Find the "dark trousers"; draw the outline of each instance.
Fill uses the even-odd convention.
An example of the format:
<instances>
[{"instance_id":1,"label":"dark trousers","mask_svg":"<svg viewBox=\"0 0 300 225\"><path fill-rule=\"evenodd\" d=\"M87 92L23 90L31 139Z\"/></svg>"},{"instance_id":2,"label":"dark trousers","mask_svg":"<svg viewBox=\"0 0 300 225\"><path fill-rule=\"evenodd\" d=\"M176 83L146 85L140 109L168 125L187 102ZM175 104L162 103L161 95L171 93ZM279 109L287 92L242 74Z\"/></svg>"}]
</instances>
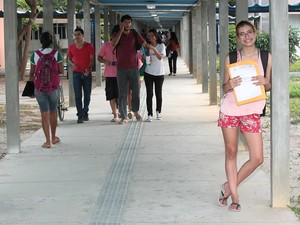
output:
<instances>
[{"instance_id":1,"label":"dark trousers","mask_svg":"<svg viewBox=\"0 0 300 225\"><path fill-rule=\"evenodd\" d=\"M146 99L147 105L148 116L153 116L152 100L153 96L153 83L155 86L156 106L156 111L160 113L161 113L162 103L162 88L164 80L164 75L158 76L151 75L147 73L145 73L144 78L146 87L147 95Z\"/></svg>"},{"instance_id":2,"label":"dark trousers","mask_svg":"<svg viewBox=\"0 0 300 225\"><path fill-rule=\"evenodd\" d=\"M89 110L89 106L91 97L92 83L92 75L90 74L87 76L80 72L73 72L73 84L74 88L75 100L77 111L77 115L80 119L81 118L87 114ZM82 92L83 90L84 98L84 104L82 104Z\"/></svg>"},{"instance_id":3,"label":"dark trousers","mask_svg":"<svg viewBox=\"0 0 300 225\"><path fill-rule=\"evenodd\" d=\"M177 70L177 64L178 52L174 52L172 53L170 58L168 58L169 67L170 73L172 73L176 74Z\"/></svg>"}]
</instances>

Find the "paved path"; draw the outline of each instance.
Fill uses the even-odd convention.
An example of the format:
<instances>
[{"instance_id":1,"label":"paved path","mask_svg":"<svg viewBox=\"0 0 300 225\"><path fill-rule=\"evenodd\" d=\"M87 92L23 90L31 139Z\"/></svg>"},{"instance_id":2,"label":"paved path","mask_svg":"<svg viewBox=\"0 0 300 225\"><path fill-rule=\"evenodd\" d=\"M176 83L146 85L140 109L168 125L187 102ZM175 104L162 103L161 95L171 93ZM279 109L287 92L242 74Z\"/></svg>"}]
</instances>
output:
<instances>
[{"instance_id":1,"label":"paved path","mask_svg":"<svg viewBox=\"0 0 300 225\"><path fill-rule=\"evenodd\" d=\"M138 122L134 120L125 125L118 125L109 121L112 117L108 104L105 99L103 86L93 90L90 117L90 121L80 124L76 124L75 108L70 108L64 121L59 124L58 131L61 142L48 151L40 147L44 140L42 130L37 131L33 136L22 143L22 153L15 155L9 155L0 161L0 224L11 225L155 225L216 225L220 224L231 225L292 225L300 223L288 208L276 209L270 208L270 175L259 168L240 188L242 212L236 214L217 204L221 183L225 181L223 140L220 130L217 126L218 106L209 106L208 95L201 93L201 85L195 85L195 80L188 72L182 61L179 61L178 76L166 77L163 89L163 120L150 122ZM145 119L145 92L142 88L142 104L141 111ZM239 164L247 158L247 152L239 152Z\"/></svg>"}]
</instances>

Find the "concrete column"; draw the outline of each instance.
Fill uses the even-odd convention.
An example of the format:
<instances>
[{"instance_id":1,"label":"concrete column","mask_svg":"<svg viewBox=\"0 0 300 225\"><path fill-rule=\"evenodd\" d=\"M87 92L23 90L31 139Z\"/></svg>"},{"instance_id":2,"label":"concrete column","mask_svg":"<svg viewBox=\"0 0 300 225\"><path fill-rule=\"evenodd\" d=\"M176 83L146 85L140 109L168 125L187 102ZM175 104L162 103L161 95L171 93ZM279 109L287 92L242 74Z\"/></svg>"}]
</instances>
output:
<instances>
[{"instance_id":1,"label":"concrete column","mask_svg":"<svg viewBox=\"0 0 300 225\"><path fill-rule=\"evenodd\" d=\"M53 27L53 1L51 0L43 0L43 32L48 31L54 38Z\"/></svg>"},{"instance_id":2,"label":"concrete column","mask_svg":"<svg viewBox=\"0 0 300 225\"><path fill-rule=\"evenodd\" d=\"M217 90L216 61L216 13L215 0L209 0L208 2L208 6L209 34L209 93L210 105L216 105L217 103Z\"/></svg>"},{"instance_id":3,"label":"concrete column","mask_svg":"<svg viewBox=\"0 0 300 225\"><path fill-rule=\"evenodd\" d=\"M110 33L111 30L114 25L114 22L113 13L110 7L108 14L109 12L108 17L109 23L108 32Z\"/></svg>"},{"instance_id":4,"label":"concrete column","mask_svg":"<svg viewBox=\"0 0 300 225\"><path fill-rule=\"evenodd\" d=\"M207 4L207 0L202 0L201 9L201 20L202 38L202 92L204 93L208 93L208 50L207 31L208 14L207 10L208 10Z\"/></svg>"},{"instance_id":5,"label":"concrete column","mask_svg":"<svg viewBox=\"0 0 300 225\"><path fill-rule=\"evenodd\" d=\"M229 51L229 37L228 26L229 22L228 15L229 15L228 10L228 0L222 0L224 1L219 1L219 20L220 48L220 55L219 53L220 59L220 84L221 86L224 78L225 58ZM222 98L223 94L222 88L220 86L220 99Z\"/></svg>"},{"instance_id":6,"label":"concrete column","mask_svg":"<svg viewBox=\"0 0 300 225\"><path fill-rule=\"evenodd\" d=\"M236 1L236 23L237 25L240 21L244 20L248 20L248 0L240 0ZM241 47L239 43L237 41L237 49L240 49Z\"/></svg>"},{"instance_id":7,"label":"concrete column","mask_svg":"<svg viewBox=\"0 0 300 225\"><path fill-rule=\"evenodd\" d=\"M108 10L106 7L104 10L104 42L108 42L109 40L108 33L109 35L108 22L109 24L108 14Z\"/></svg>"},{"instance_id":8,"label":"concrete column","mask_svg":"<svg viewBox=\"0 0 300 225\"><path fill-rule=\"evenodd\" d=\"M184 61L189 68L189 60L190 62L188 50L190 45L189 40L189 14L188 14L184 16L183 21L183 31L181 34L183 37L183 39L181 39L181 46L183 42L184 44L184 46L182 48L183 53L182 53L184 60Z\"/></svg>"},{"instance_id":9,"label":"concrete column","mask_svg":"<svg viewBox=\"0 0 300 225\"><path fill-rule=\"evenodd\" d=\"M290 132L289 89L289 56L288 25L289 27L288 18L288 0L282 0L280 1L270 1L271 42L271 48L273 53L272 62L272 81L271 104L271 153L272 151L271 160L271 203L272 207L285 207L290 204L289 190L290 172L289 168L290 154L290 145L289 138Z\"/></svg>"},{"instance_id":10,"label":"concrete column","mask_svg":"<svg viewBox=\"0 0 300 225\"><path fill-rule=\"evenodd\" d=\"M7 148L7 153L11 154L20 152L20 124L19 101L19 84L17 56L17 14L16 1L4 0L4 28L5 60L5 86L10 88L6 88L6 114ZM1 149L1 154L5 150Z\"/></svg>"},{"instance_id":11,"label":"concrete column","mask_svg":"<svg viewBox=\"0 0 300 225\"><path fill-rule=\"evenodd\" d=\"M67 18L68 22L67 31L68 45L72 45L70 44L74 43L74 39L75 21L75 0L68 0L67 7L68 7L68 11ZM68 67L68 71L69 85L69 105L70 107L74 107L75 105L75 97L73 83L72 69L69 65Z\"/></svg>"},{"instance_id":12,"label":"concrete column","mask_svg":"<svg viewBox=\"0 0 300 225\"><path fill-rule=\"evenodd\" d=\"M193 58L193 54L194 50L193 45L193 30L192 21L193 15L192 17L192 12L189 12L189 18L188 35L189 33L188 38L189 44L187 49L187 53L189 56L189 61L188 63L189 71L192 75L193 71L193 63L194 65Z\"/></svg>"},{"instance_id":13,"label":"concrete column","mask_svg":"<svg viewBox=\"0 0 300 225\"><path fill-rule=\"evenodd\" d=\"M117 17L116 21L117 23L116 24L120 23L121 16L122 15L118 14L115 16Z\"/></svg>"},{"instance_id":14,"label":"concrete column","mask_svg":"<svg viewBox=\"0 0 300 225\"><path fill-rule=\"evenodd\" d=\"M101 38L100 21L100 5L95 5L95 42L95 49L96 57L95 55L96 69L96 86L101 86L102 84L102 78L101 63L97 60L99 49L100 51L101 43Z\"/></svg>"},{"instance_id":15,"label":"concrete column","mask_svg":"<svg viewBox=\"0 0 300 225\"><path fill-rule=\"evenodd\" d=\"M248 20L248 0L240 0L236 1L236 24L243 20Z\"/></svg>"},{"instance_id":16,"label":"concrete column","mask_svg":"<svg viewBox=\"0 0 300 225\"><path fill-rule=\"evenodd\" d=\"M117 20L116 13L116 12L111 11L111 18L112 16L110 27L111 27L110 31L117 23L117 21L116 18Z\"/></svg>"},{"instance_id":17,"label":"concrete column","mask_svg":"<svg viewBox=\"0 0 300 225\"><path fill-rule=\"evenodd\" d=\"M84 40L87 42L91 42L91 30L90 25L91 27L90 16L90 0L84 0L83 3L83 11L84 27Z\"/></svg>"},{"instance_id":18,"label":"concrete column","mask_svg":"<svg viewBox=\"0 0 300 225\"><path fill-rule=\"evenodd\" d=\"M192 13L192 40L192 44L191 48L193 49L192 54L193 63L192 70L193 77L197 77L197 44L198 40L200 40L197 36L198 32L197 31L197 10L198 9L194 8L191 13Z\"/></svg>"},{"instance_id":19,"label":"concrete column","mask_svg":"<svg viewBox=\"0 0 300 225\"><path fill-rule=\"evenodd\" d=\"M201 6L197 6L196 9L196 17L197 25L196 29L197 33L197 40L196 44L197 52L197 59L196 63L197 71L197 78L196 80L197 84L202 84L202 48L202 37L201 16Z\"/></svg>"}]
</instances>

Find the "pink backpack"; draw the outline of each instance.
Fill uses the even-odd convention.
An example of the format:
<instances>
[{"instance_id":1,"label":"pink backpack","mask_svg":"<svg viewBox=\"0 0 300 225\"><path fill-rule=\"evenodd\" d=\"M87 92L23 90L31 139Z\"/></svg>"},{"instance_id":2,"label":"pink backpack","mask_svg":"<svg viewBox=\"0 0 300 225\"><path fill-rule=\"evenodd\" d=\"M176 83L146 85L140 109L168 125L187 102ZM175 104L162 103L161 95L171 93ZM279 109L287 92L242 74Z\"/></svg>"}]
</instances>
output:
<instances>
[{"instance_id":1,"label":"pink backpack","mask_svg":"<svg viewBox=\"0 0 300 225\"><path fill-rule=\"evenodd\" d=\"M34 85L36 89L40 92L52 92L52 90L56 90L58 88L60 81L60 79L58 71L58 66L57 61L54 56L57 51L53 49L50 53L46 54L44 54L39 50L36 51L37 55L40 57L36 65L35 72Z\"/></svg>"}]
</instances>

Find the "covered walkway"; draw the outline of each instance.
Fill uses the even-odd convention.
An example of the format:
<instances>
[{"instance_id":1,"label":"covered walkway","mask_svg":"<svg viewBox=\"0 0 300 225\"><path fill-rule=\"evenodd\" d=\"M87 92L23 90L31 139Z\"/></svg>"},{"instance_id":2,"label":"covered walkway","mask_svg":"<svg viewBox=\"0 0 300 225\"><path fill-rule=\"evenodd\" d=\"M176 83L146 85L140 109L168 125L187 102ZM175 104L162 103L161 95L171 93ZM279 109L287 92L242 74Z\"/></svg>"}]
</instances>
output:
<instances>
[{"instance_id":1,"label":"covered walkway","mask_svg":"<svg viewBox=\"0 0 300 225\"><path fill-rule=\"evenodd\" d=\"M201 85L195 85L195 80L181 59L178 60L179 68L177 77L166 76L163 91L163 120L159 121L155 120L151 123L132 121L125 125L119 125L109 122L112 117L109 106L105 99L103 86L94 89L91 104L90 121L80 124L76 124L75 108L70 108L64 121L59 124L58 132L61 142L48 151L40 147L44 139L42 130L37 131L34 135L22 143L22 152L16 155L10 154L1 160L0 169L0 190L1 194L0 215L0 224L11 225L102 225L106 224L125 225L215 225L219 224L254 225L288 225L299 224L298 220L288 208L270 208L270 174L259 169L240 187L241 213L235 213L217 205L221 183L225 181L223 143L221 131L217 126L218 106L209 104L209 95L202 92ZM141 95L141 111L145 118L145 91L143 87ZM239 164L247 159L247 152L239 152Z\"/></svg>"}]
</instances>

